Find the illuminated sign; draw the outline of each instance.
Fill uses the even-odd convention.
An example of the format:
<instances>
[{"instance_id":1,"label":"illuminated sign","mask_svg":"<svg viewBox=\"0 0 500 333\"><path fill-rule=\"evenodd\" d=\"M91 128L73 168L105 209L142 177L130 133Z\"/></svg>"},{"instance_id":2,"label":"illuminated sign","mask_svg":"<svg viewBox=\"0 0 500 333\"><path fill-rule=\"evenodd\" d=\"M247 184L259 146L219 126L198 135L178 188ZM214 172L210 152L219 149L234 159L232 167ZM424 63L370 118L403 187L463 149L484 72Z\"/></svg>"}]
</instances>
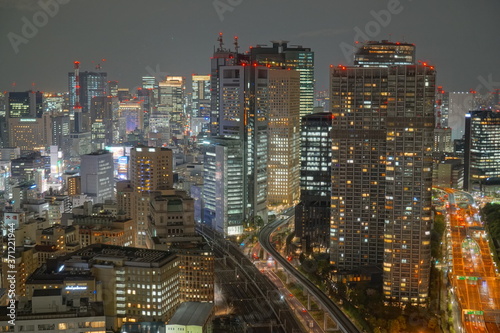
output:
<instances>
[{"instance_id":1,"label":"illuminated sign","mask_svg":"<svg viewBox=\"0 0 500 333\"><path fill-rule=\"evenodd\" d=\"M11 229L12 227L16 230L19 226L19 214L15 213L6 213L8 212L4 213L4 224L7 228Z\"/></svg>"},{"instance_id":2,"label":"illuminated sign","mask_svg":"<svg viewBox=\"0 0 500 333\"><path fill-rule=\"evenodd\" d=\"M38 120L34 118L22 118L21 117L20 122L35 122Z\"/></svg>"},{"instance_id":3,"label":"illuminated sign","mask_svg":"<svg viewBox=\"0 0 500 333\"><path fill-rule=\"evenodd\" d=\"M86 290L87 288L87 286L81 286L75 285L77 286L66 286L66 288L64 289L69 290Z\"/></svg>"}]
</instances>

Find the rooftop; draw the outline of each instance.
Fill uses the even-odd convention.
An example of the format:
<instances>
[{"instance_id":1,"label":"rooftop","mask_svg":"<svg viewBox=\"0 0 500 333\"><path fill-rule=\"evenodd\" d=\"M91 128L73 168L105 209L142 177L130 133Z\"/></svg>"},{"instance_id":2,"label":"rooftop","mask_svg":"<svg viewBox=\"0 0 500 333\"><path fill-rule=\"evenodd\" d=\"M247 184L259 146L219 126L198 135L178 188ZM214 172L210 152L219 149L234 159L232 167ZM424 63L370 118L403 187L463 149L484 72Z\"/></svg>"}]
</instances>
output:
<instances>
[{"instance_id":1,"label":"rooftop","mask_svg":"<svg viewBox=\"0 0 500 333\"><path fill-rule=\"evenodd\" d=\"M175 313L172 318L168 323L168 325L184 325L203 326L211 314L214 306L212 303L190 302L183 302L179 307Z\"/></svg>"}]
</instances>

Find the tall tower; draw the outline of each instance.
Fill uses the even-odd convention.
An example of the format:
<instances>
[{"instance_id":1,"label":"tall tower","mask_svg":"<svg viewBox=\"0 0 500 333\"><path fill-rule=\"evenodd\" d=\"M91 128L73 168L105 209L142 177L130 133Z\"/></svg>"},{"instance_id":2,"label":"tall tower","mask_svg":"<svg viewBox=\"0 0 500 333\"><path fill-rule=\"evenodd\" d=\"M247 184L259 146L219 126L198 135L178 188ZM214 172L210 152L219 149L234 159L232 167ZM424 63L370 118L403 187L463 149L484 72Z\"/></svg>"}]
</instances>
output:
<instances>
[{"instance_id":1,"label":"tall tower","mask_svg":"<svg viewBox=\"0 0 500 333\"><path fill-rule=\"evenodd\" d=\"M414 44L383 42L366 43L355 56L357 66L340 66L331 68L331 99L333 118L331 250L331 260L338 272L353 270L363 266L376 266L384 268L384 294L387 301L399 304L416 304L425 305L428 299L430 264L430 247L432 156L434 120L435 69L431 66L414 64Z\"/></svg>"},{"instance_id":2,"label":"tall tower","mask_svg":"<svg viewBox=\"0 0 500 333\"><path fill-rule=\"evenodd\" d=\"M109 151L101 150L93 153L81 156L80 177L81 175L81 189L83 193L93 198L95 203L104 203L105 199L114 199L114 167L113 156Z\"/></svg>"},{"instance_id":3,"label":"tall tower","mask_svg":"<svg viewBox=\"0 0 500 333\"><path fill-rule=\"evenodd\" d=\"M250 48L250 58L252 62L256 62L262 65L272 67L293 69L299 72L300 78L300 117L313 113L314 103L314 52L309 48L305 48L299 45L288 45L289 41L272 41L272 47L260 46Z\"/></svg>"},{"instance_id":4,"label":"tall tower","mask_svg":"<svg viewBox=\"0 0 500 333\"><path fill-rule=\"evenodd\" d=\"M107 73L103 72L91 72L87 71L83 72L78 71L68 72L69 101L70 107L71 110L79 103L84 114L90 111L91 102L93 97L103 96L107 96ZM77 83L76 76L78 76L78 80L79 86ZM79 89L79 102L77 95Z\"/></svg>"},{"instance_id":5,"label":"tall tower","mask_svg":"<svg viewBox=\"0 0 500 333\"><path fill-rule=\"evenodd\" d=\"M268 205L283 205L290 206L295 204L299 199L300 167L300 75L298 71L292 70L271 69L269 72L269 120L268 131L269 135L268 164Z\"/></svg>"},{"instance_id":6,"label":"tall tower","mask_svg":"<svg viewBox=\"0 0 500 333\"><path fill-rule=\"evenodd\" d=\"M332 140L332 115L329 111L311 114L303 117L301 125L301 155L300 182L300 203L296 206L295 223L296 236L302 240L303 248L307 251L313 248L324 249L329 247L330 236L331 192Z\"/></svg>"},{"instance_id":7,"label":"tall tower","mask_svg":"<svg viewBox=\"0 0 500 333\"><path fill-rule=\"evenodd\" d=\"M498 145L498 139L500 135L500 113L490 110L480 110L478 111L470 111L465 118L465 141L464 164L464 190L469 191L482 191L481 184L489 178L496 178L500 177L500 149Z\"/></svg>"}]
</instances>

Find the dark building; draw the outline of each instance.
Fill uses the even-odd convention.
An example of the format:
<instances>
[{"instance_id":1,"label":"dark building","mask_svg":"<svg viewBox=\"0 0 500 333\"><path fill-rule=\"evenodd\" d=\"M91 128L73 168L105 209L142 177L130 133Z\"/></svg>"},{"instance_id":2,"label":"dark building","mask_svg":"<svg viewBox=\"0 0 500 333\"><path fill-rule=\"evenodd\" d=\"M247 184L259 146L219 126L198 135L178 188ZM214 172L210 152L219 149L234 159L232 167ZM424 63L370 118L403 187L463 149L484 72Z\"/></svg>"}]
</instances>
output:
<instances>
[{"instance_id":1,"label":"dark building","mask_svg":"<svg viewBox=\"0 0 500 333\"><path fill-rule=\"evenodd\" d=\"M332 151L331 147L332 139L332 113L328 112L323 112L309 115L302 117L301 132L301 161L300 184L300 202L296 208L295 228L296 236L300 238L307 251L314 247L324 249L329 246L330 234L331 176Z\"/></svg>"},{"instance_id":2,"label":"dark building","mask_svg":"<svg viewBox=\"0 0 500 333\"><path fill-rule=\"evenodd\" d=\"M43 111L43 96L41 92L26 91L26 92L8 92L7 118L41 118Z\"/></svg>"},{"instance_id":3,"label":"dark building","mask_svg":"<svg viewBox=\"0 0 500 333\"><path fill-rule=\"evenodd\" d=\"M11 176L19 180L19 181L26 180L32 180L34 171L46 168L47 159L38 152L34 152L16 159L11 160Z\"/></svg>"}]
</instances>

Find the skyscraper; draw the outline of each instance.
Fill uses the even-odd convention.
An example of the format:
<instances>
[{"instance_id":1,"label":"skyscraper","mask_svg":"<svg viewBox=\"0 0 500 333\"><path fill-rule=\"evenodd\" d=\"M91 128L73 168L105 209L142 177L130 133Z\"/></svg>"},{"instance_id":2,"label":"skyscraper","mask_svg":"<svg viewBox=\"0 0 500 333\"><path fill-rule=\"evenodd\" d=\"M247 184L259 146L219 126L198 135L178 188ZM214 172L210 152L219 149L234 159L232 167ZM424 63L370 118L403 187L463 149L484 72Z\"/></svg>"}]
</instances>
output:
<instances>
[{"instance_id":1,"label":"skyscraper","mask_svg":"<svg viewBox=\"0 0 500 333\"><path fill-rule=\"evenodd\" d=\"M294 46L288 45L289 41L272 41L272 47L260 46L250 48L250 60L269 67L286 68L292 69L298 71L300 75L300 118L313 112L314 102L314 52L309 48L305 48L301 46Z\"/></svg>"},{"instance_id":2,"label":"skyscraper","mask_svg":"<svg viewBox=\"0 0 500 333\"><path fill-rule=\"evenodd\" d=\"M244 160L244 170L245 180L244 184L245 202L245 219L250 219L258 216L267 222L267 196L268 136L268 111L269 106L268 99L269 71L267 67L243 63L235 66L220 66L220 103L220 115L217 135L242 141Z\"/></svg>"},{"instance_id":3,"label":"skyscraper","mask_svg":"<svg viewBox=\"0 0 500 333\"><path fill-rule=\"evenodd\" d=\"M102 203L107 199L114 199L114 167L112 154L108 151L104 150L100 150L93 153L81 156L80 174L81 178L81 189L83 193L93 198L94 203Z\"/></svg>"},{"instance_id":4,"label":"skyscraper","mask_svg":"<svg viewBox=\"0 0 500 333\"><path fill-rule=\"evenodd\" d=\"M399 304L416 304L425 305L428 299L430 264L430 244L432 156L434 120L435 70L426 64L417 65L413 63L414 45L383 41L366 43L356 56L357 66L340 66L331 68L331 80L333 124L331 250L331 260L338 271L352 270L362 266L375 265L384 269L384 295L387 301ZM403 60L399 57L386 55L384 49L393 55L404 54ZM375 52L369 52L372 46Z\"/></svg>"},{"instance_id":5,"label":"skyscraper","mask_svg":"<svg viewBox=\"0 0 500 333\"><path fill-rule=\"evenodd\" d=\"M79 73L80 98L79 102L83 113L90 112L92 98L102 96L106 96L108 91L107 86L107 73L103 72L92 72L86 71ZM69 72L68 75L69 99L69 106L72 111L76 104L76 91L75 72Z\"/></svg>"},{"instance_id":6,"label":"skyscraper","mask_svg":"<svg viewBox=\"0 0 500 333\"><path fill-rule=\"evenodd\" d=\"M325 249L329 247L330 236L331 194L332 138L332 114L329 112L322 112L308 115L302 118L301 129L301 146L300 191L300 203L296 206L295 225L296 237L301 239L306 252L312 248L320 248Z\"/></svg>"},{"instance_id":7,"label":"skyscraper","mask_svg":"<svg viewBox=\"0 0 500 333\"><path fill-rule=\"evenodd\" d=\"M203 223L210 225L213 229L226 235L237 235L243 233L243 223L246 211L244 165L243 145L241 140L232 138L216 137L209 138L204 159L204 179L203 194L204 202Z\"/></svg>"},{"instance_id":8,"label":"skyscraper","mask_svg":"<svg viewBox=\"0 0 500 333\"><path fill-rule=\"evenodd\" d=\"M164 81L159 82L159 100L158 111L167 116L168 118L169 126L172 136L179 136L184 132L184 128L186 117L184 104L185 84L185 79L180 76L167 76Z\"/></svg>"},{"instance_id":9,"label":"skyscraper","mask_svg":"<svg viewBox=\"0 0 500 333\"><path fill-rule=\"evenodd\" d=\"M268 133L269 137L268 162L268 205L285 205L289 206L294 204L299 200L300 166L300 75L298 71L290 70L270 69L269 74L269 118Z\"/></svg>"},{"instance_id":10,"label":"skyscraper","mask_svg":"<svg viewBox=\"0 0 500 333\"><path fill-rule=\"evenodd\" d=\"M192 113L193 117L210 117L210 99L211 95L210 90L210 75L202 75L192 74Z\"/></svg>"},{"instance_id":11,"label":"skyscraper","mask_svg":"<svg viewBox=\"0 0 500 333\"><path fill-rule=\"evenodd\" d=\"M496 178L500 177L500 113L490 110L470 111L465 118L465 133L464 172L464 190L469 191L481 191L481 185L487 178Z\"/></svg>"}]
</instances>

